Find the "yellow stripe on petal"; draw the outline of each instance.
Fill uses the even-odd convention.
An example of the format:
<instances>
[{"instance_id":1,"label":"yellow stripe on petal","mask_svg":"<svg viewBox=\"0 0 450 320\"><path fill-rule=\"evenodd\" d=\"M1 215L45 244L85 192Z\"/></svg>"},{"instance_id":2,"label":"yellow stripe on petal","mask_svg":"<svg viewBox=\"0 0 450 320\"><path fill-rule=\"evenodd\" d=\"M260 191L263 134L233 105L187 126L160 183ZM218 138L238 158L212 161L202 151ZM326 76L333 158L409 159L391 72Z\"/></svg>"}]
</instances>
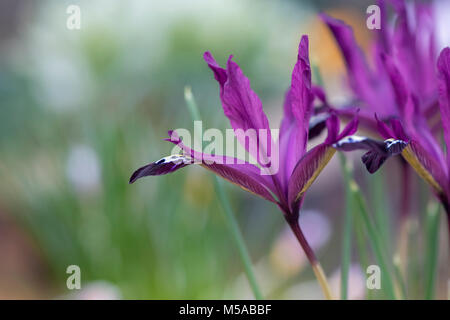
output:
<instances>
[{"instance_id":1,"label":"yellow stripe on petal","mask_svg":"<svg viewBox=\"0 0 450 320\"><path fill-rule=\"evenodd\" d=\"M322 157L320 157L319 162L316 168L311 176L306 182L301 190L298 194L295 199L295 201L298 201L309 188L324 168L332 158L336 151L336 149L329 147L328 147L326 151L324 153Z\"/></svg>"},{"instance_id":2,"label":"yellow stripe on petal","mask_svg":"<svg viewBox=\"0 0 450 320\"><path fill-rule=\"evenodd\" d=\"M411 144L407 144L409 145L407 147L403 149L402 153L401 153L404 159L412 166L419 176L432 186L439 194L443 194L443 190L442 188L429 171L424 167L415 154L414 150L412 149Z\"/></svg>"}]
</instances>

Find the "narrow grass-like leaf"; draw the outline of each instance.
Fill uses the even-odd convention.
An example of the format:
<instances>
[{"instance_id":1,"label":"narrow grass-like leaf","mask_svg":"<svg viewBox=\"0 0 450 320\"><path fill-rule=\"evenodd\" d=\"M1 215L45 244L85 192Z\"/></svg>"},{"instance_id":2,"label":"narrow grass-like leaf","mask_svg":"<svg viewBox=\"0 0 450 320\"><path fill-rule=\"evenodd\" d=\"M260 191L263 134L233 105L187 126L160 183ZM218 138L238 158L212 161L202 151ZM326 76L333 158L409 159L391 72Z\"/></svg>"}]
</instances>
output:
<instances>
[{"instance_id":1,"label":"narrow grass-like leaf","mask_svg":"<svg viewBox=\"0 0 450 320\"><path fill-rule=\"evenodd\" d=\"M437 203L433 203L428 206L426 216L426 240L425 281L425 299L430 300L434 298L437 269L439 242L439 236L440 208Z\"/></svg>"},{"instance_id":2,"label":"narrow grass-like leaf","mask_svg":"<svg viewBox=\"0 0 450 320\"><path fill-rule=\"evenodd\" d=\"M349 271L351 256L351 249L352 227L352 214L354 206L353 204L353 200L350 188L351 170L349 165L346 160L345 156L340 152L339 155L344 182L345 190L345 210L343 228L341 265L341 300L347 300L348 296L348 283Z\"/></svg>"},{"instance_id":3,"label":"narrow grass-like leaf","mask_svg":"<svg viewBox=\"0 0 450 320\"><path fill-rule=\"evenodd\" d=\"M370 184L373 196L373 202L374 214L375 222L378 228L382 235L382 239L384 240L384 245L387 247L390 242L390 231L387 214L386 202L383 181L383 171L380 170L371 176L372 179Z\"/></svg>"},{"instance_id":4,"label":"narrow grass-like leaf","mask_svg":"<svg viewBox=\"0 0 450 320\"><path fill-rule=\"evenodd\" d=\"M365 202L364 198L356 182L352 179L350 182L350 188L361 217L365 226L365 228L375 255L376 260L379 265L381 272L381 278L382 286L387 295L389 299L396 299L394 288L394 284L388 267L389 265L387 261L386 254L383 250L383 245L380 234L371 219L368 212L367 206Z\"/></svg>"},{"instance_id":5,"label":"narrow grass-like leaf","mask_svg":"<svg viewBox=\"0 0 450 320\"><path fill-rule=\"evenodd\" d=\"M363 272L366 272L369 263L368 244L364 232L365 227L361 217L356 210L353 209L352 216L354 227L355 236L359 259L359 263ZM373 291L366 287L366 296L368 300L373 300Z\"/></svg>"},{"instance_id":6,"label":"narrow grass-like leaf","mask_svg":"<svg viewBox=\"0 0 450 320\"><path fill-rule=\"evenodd\" d=\"M406 284L402 275L401 264L401 263L400 259L398 255L395 255L393 259L393 266L395 278L397 279L397 282L402 295L402 299L407 299L408 297Z\"/></svg>"}]
</instances>

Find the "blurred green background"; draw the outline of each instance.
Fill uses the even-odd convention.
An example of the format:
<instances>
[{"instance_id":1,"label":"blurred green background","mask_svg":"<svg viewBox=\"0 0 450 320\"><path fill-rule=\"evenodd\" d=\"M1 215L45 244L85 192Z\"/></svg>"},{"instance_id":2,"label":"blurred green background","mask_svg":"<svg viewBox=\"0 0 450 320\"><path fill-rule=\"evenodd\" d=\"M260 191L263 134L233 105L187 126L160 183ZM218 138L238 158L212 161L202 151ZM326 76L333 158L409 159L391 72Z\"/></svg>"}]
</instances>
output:
<instances>
[{"instance_id":1,"label":"blurred green background","mask_svg":"<svg viewBox=\"0 0 450 320\"><path fill-rule=\"evenodd\" d=\"M202 58L203 51L210 50L222 65L232 53L262 100L272 128L278 128L284 93L289 84L299 39L305 32L310 36L312 61L320 66L332 101L343 101L347 93L342 90L343 68L339 53L329 35L316 16L318 11L325 10L343 18L355 26L358 39L364 44L370 39L365 23L365 9L370 1L213 1L207 0L133 1L33 1L3 0L0 5L0 298L62 298L191 299L252 298L236 249L230 239L212 183L211 174L193 166L171 175L144 179L128 186L128 178L136 168L167 155L173 146L163 140L170 128L193 128L183 98L184 86L191 86L207 128L230 128L220 106L218 86ZM258 280L265 295L274 298L321 298L321 293L298 245L287 231L281 214L275 207L227 183L227 190L254 263ZM309 228L306 232L338 293L341 218L343 209L341 179L336 158L310 190L302 213ZM81 266L82 290L74 292L66 288L66 268L70 265ZM363 297L365 279L357 264L351 268L351 297ZM67 7L70 3L81 7L81 30L70 30L66 27ZM356 168L363 185L366 177L357 164ZM399 204L386 201L386 205L394 208Z\"/></svg>"}]
</instances>

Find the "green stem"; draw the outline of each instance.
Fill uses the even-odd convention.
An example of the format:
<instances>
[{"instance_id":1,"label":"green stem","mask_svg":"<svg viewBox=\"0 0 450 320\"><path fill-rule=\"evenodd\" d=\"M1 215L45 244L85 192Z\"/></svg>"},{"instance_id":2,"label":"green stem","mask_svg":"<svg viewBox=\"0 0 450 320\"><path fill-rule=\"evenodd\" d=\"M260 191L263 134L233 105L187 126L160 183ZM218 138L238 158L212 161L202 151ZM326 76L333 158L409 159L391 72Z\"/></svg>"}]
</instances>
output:
<instances>
[{"instance_id":1,"label":"green stem","mask_svg":"<svg viewBox=\"0 0 450 320\"><path fill-rule=\"evenodd\" d=\"M244 270L255 298L259 300L263 299L262 295L256 280L252 265L251 259L235 216L232 210L222 182L216 175L214 179L215 188L222 207L225 214L225 219L232 238L238 250L239 256L244 267ZM190 88L186 86L185 91L185 99L192 121L200 121L201 119L200 113Z\"/></svg>"},{"instance_id":2,"label":"green stem","mask_svg":"<svg viewBox=\"0 0 450 320\"><path fill-rule=\"evenodd\" d=\"M436 278L438 257L439 241L439 229L440 215L439 213L440 209L439 205L432 204L427 208L426 225L426 236L427 244L425 267L425 278L426 282L425 289L425 299L430 300L434 298L435 284Z\"/></svg>"},{"instance_id":3,"label":"green stem","mask_svg":"<svg viewBox=\"0 0 450 320\"><path fill-rule=\"evenodd\" d=\"M402 268L402 263L400 258L399 255L395 255L393 259L393 264L394 274L396 279L402 295L402 299L408 299L408 295L407 288L406 284L402 275L402 271L401 266Z\"/></svg>"},{"instance_id":4,"label":"green stem","mask_svg":"<svg viewBox=\"0 0 450 320\"><path fill-rule=\"evenodd\" d=\"M239 253L240 258L244 266L244 269L252 290L256 299L260 300L263 298L258 285L254 274L251 260L246 246L241 232L240 231L239 227L230 205L223 186L223 182L218 177L214 177L214 181L217 194L220 202L224 210L226 221L229 228L230 233L234 241Z\"/></svg>"},{"instance_id":5,"label":"green stem","mask_svg":"<svg viewBox=\"0 0 450 320\"><path fill-rule=\"evenodd\" d=\"M310 263L314 273L320 285L323 292L324 296L327 300L333 300L333 296L330 287L323 269L320 264L311 247L305 237L300 227L298 222L298 218L294 219L286 219L294 234L298 240L302 248Z\"/></svg>"},{"instance_id":6,"label":"green stem","mask_svg":"<svg viewBox=\"0 0 450 320\"><path fill-rule=\"evenodd\" d=\"M354 228L356 243L359 257L359 261L361 268L364 273L369 265L369 257L367 248L368 248L367 242L363 231L365 227L360 216L354 209L352 217L355 226ZM369 300L373 300L373 295L372 291L368 287L366 291L368 301Z\"/></svg>"},{"instance_id":7,"label":"green stem","mask_svg":"<svg viewBox=\"0 0 450 320\"><path fill-rule=\"evenodd\" d=\"M383 181L383 173L384 172L380 171L372 175L372 191L374 196L373 199L373 204L376 224L378 229L381 233L386 247L390 242L390 236L388 218L386 214L386 205Z\"/></svg>"},{"instance_id":8,"label":"green stem","mask_svg":"<svg viewBox=\"0 0 450 320\"><path fill-rule=\"evenodd\" d=\"M371 245L374 251L375 256L380 268L382 273L381 278L383 286L386 290L387 294L390 299L395 299L395 294L393 282L389 271L388 266L387 260L383 252L383 242L380 237L380 235L377 231L377 229L373 223L370 218L364 198L356 182L352 179L350 182L350 188L354 197L355 202L359 209L361 215L368 235L370 240Z\"/></svg>"},{"instance_id":9,"label":"green stem","mask_svg":"<svg viewBox=\"0 0 450 320\"><path fill-rule=\"evenodd\" d=\"M353 205L352 196L350 188L350 173L351 169L346 160L345 156L341 153L339 153L340 161L344 179L345 191L345 211L343 229L342 249L341 268L341 300L347 300L348 296L348 282L350 263L351 257L352 219Z\"/></svg>"}]
</instances>

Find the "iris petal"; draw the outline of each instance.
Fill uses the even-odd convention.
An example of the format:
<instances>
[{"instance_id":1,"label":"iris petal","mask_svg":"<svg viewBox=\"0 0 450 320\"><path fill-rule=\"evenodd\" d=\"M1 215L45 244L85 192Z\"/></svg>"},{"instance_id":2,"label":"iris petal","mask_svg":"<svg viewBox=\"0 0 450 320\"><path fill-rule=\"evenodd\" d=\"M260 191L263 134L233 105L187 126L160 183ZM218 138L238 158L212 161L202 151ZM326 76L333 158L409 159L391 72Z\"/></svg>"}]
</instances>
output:
<instances>
[{"instance_id":1,"label":"iris petal","mask_svg":"<svg viewBox=\"0 0 450 320\"><path fill-rule=\"evenodd\" d=\"M365 137L355 136L350 136L340 140L332 146L335 148L342 151L365 150L369 151L362 156L363 162L370 173L376 172L389 157L401 154L408 144L402 140L388 139L384 141L381 141Z\"/></svg>"},{"instance_id":2,"label":"iris petal","mask_svg":"<svg viewBox=\"0 0 450 320\"><path fill-rule=\"evenodd\" d=\"M192 159L186 156L180 155L172 155L146 165L138 169L134 172L130 178L129 183L132 184L137 180L143 177L148 176L162 175L174 172L184 167L193 163Z\"/></svg>"},{"instance_id":3,"label":"iris petal","mask_svg":"<svg viewBox=\"0 0 450 320\"><path fill-rule=\"evenodd\" d=\"M225 156L208 154L196 151L184 145L177 133L173 131L169 131L169 137L167 141L171 142L181 148L185 156L188 156L203 167L222 177L245 190L260 196L272 202L277 202L272 195L277 193L270 175L261 175L262 169L242 160Z\"/></svg>"},{"instance_id":4,"label":"iris petal","mask_svg":"<svg viewBox=\"0 0 450 320\"><path fill-rule=\"evenodd\" d=\"M214 73L215 79L219 82L220 88L220 96L224 112L230 121L232 127L235 131L239 130L236 135L238 140L251 155L262 165L267 164L267 160L271 152L272 139L268 120L263 110L261 101L257 95L251 88L249 79L243 73L238 64L233 61L231 55L228 60L226 69L220 67L209 52L205 52L204 58L210 68ZM260 139L261 134L245 134L249 129L258 130L266 130L267 134L267 142Z\"/></svg>"}]
</instances>

